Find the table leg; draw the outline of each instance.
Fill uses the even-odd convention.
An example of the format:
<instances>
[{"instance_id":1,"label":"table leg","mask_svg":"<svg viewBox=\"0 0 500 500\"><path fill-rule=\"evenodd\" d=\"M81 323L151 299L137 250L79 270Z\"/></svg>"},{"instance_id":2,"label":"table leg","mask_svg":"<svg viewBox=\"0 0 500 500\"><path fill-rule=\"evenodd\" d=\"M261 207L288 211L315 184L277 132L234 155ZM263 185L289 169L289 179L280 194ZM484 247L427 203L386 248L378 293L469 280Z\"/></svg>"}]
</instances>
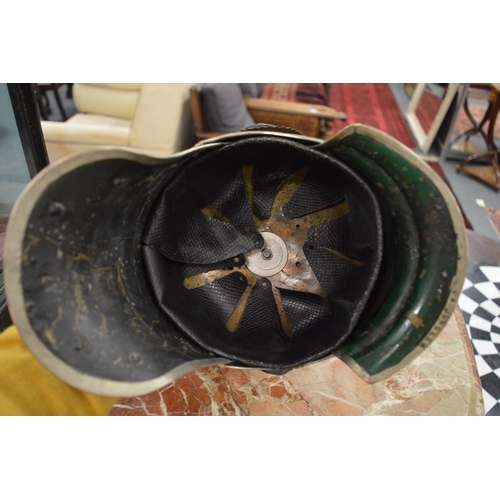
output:
<instances>
[{"instance_id":1,"label":"table leg","mask_svg":"<svg viewBox=\"0 0 500 500\"><path fill-rule=\"evenodd\" d=\"M487 152L473 155L470 156L457 167L457 172L462 172L477 178L494 188L496 191L500 191L500 151L496 146L494 140L494 134L495 124L500 108L500 92L493 87L490 96L490 102L487 113L489 116L489 127L486 135L481 127L481 134L485 140L487 148ZM470 164L476 160L489 157L492 159L492 165L481 166ZM480 122L484 125L484 119Z\"/></svg>"}]
</instances>

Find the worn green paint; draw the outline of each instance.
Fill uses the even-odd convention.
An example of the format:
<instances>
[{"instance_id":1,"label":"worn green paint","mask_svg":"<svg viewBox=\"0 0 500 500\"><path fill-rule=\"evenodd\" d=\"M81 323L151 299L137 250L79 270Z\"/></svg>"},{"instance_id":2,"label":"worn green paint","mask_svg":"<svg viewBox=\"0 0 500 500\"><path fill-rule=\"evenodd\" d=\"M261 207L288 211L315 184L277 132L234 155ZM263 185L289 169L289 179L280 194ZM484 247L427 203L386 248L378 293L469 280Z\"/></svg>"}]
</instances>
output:
<instances>
[{"instance_id":1,"label":"worn green paint","mask_svg":"<svg viewBox=\"0 0 500 500\"><path fill-rule=\"evenodd\" d=\"M375 344L360 351L358 341L364 332L354 332L350 340L341 347L340 353L350 357L367 372L372 376L397 365L421 343L439 318L450 293L457 266L458 255L453 224L444 199L431 180L417 167L387 147L368 137L358 134L354 134L347 137L335 146L331 152L344 159L350 159L350 165L374 180L374 170L369 168L370 160L388 174L401 190L412 210L417 225L420 243L420 254L417 274L407 307L401 311L397 320L385 336ZM388 306L381 309L371 322L372 327L383 320L384 313L398 290L397 286L390 295Z\"/></svg>"}]
</instances>

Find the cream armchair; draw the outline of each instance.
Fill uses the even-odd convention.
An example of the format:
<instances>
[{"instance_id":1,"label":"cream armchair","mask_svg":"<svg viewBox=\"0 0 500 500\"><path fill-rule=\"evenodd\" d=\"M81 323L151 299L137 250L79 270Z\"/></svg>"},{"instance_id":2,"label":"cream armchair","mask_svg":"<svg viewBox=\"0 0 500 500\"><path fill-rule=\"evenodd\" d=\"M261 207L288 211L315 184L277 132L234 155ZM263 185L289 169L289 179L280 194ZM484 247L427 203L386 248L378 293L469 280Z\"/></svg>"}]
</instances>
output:
<instances>
[{"instance_id":1,"label":"cream armchair","mask_svg":"<svg viewBox=\"0 0 500 500\"><path fill-rule=\"evenodd\" d=\"M53 162L67 155L85 150L112 146L125 147L155 156L168 155L190 147L195 143L189 103L189 84L100 84L75 83L73 87L73 96L78 113L65 122L42 121L42 128L50 161Z\"/></svg>"}]
</instances>

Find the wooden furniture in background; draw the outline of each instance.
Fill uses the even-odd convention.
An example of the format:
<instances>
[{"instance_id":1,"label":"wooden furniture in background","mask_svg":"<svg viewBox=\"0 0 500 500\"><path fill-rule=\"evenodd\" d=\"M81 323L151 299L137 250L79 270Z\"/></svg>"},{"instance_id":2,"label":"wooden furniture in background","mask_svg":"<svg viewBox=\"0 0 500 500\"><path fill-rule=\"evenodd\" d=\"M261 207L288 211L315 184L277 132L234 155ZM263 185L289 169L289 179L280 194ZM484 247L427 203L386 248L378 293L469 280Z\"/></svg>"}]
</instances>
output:
<instances>
[{"instance_id":1,"label":"wooden furniture in background","mask_svg":"<svg viewBox=\"0 0 500 500\"><path fill-rule=\"evenodd\" d=\"M62 83L52 83L38 84L33 84L35 96L37 100L40 110L40 112L44 120L49 120L50 109L45 106L44 99L48 101L45 94L49 91L53 91L59 110L64 121L67 121L67 116L61 101L59 94L59 90L62 86L68 84Z\"/></svg>"},{"instance_id":2,"label":"wooden furniture in background","mask_svg":"<svg viewBox=\"0 0 500 500\"><path fill-rule=\"evenodd\" d=\"M291 102L276 101L258 98L245 98L243 100L249 112L256 124L262 123L294 129L309 137L326 138L333 134L335 119L346 120L346 115L326 106ZM222 135L229 132L221 132L207 129L199 87L194 85L190 90L190 100L196 138L202 140Z\"/></svg>"},{"instance_id":3,"label":"wooden furniture in background","mask_svg":"<svg viewBox=\"0 0 500 500\"><path fill-rule=\"evenodd\" d=\"M491 83L490 88L489 105L483 118L479 124L477 124L465 105L464 108L473 126L470 130L465 133L466 137L479 133L484 140L488 151L471 155L457 166L457 171L465 173L476 178L490 186L498 192L500 189L500 149L495 145L494 136L495 124L500 108L500 83ZM491 158L491 165L473 165L475 161L484 159L485 158ZM489 123L487 133L484 132L483 126L489 119Z\"/></svg>"}]
</instances>

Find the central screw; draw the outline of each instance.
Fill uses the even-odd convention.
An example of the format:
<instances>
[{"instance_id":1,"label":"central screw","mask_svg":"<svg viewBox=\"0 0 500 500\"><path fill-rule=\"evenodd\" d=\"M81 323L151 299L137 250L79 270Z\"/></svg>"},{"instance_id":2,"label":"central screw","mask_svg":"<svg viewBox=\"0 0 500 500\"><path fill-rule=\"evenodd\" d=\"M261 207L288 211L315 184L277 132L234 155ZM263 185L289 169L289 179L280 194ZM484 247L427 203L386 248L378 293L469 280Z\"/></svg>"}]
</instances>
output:
<instances>
[{"instance_id":1,"label":"central screw","mask_svg":"<svg viewBox=\"0 0 500 500\"><path fill-rule=\"evenodd\" d=\"M262 250L261 255L264 260L268 260L272 259L273 255L272 251L270 249L266 248Z\"/></svg>"}]
</instances>

